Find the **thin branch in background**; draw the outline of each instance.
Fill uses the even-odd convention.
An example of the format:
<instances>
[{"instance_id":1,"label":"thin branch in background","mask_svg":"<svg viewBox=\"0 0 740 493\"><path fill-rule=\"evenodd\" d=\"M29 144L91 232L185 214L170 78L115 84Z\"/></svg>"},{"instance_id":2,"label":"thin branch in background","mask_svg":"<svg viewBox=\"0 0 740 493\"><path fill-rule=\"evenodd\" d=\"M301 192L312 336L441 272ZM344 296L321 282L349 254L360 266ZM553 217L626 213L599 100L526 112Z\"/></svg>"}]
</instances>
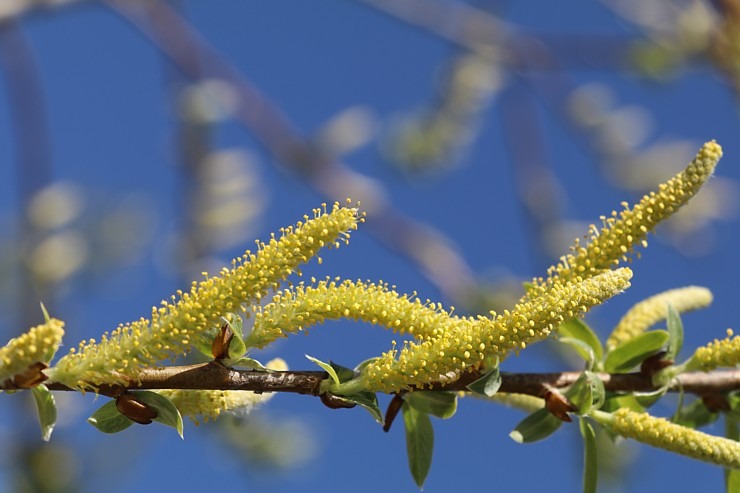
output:
<instances>
[{"instance_id":1,"label":"thin branch in background","mask_svg":"<svg viewBox=\"0 0 740 493\"><path fill-rule=\"evenodd\" d=\"M196 80L205 77L223 79L233 86L238 100L235 118L256 137L270 154L290 171L300 174L311 187L332 201L348 196L361 202L368 215L368 230L389 248L409 258L430 281L449 299L456 303L464 303L466 296L477 287L472 270L443 234L429 225L423 224L397 212L389 200L382 184L356 172L334 159L322 154L310 140L304 137L282 112L182 19L174 9L161 2L141 4L111 0L108 5L145 34L188 77Z\"/></svg>"},{"instance_id":2,"label":"thin branch in background","mask_svg":"<svg viewBox=\"0 0 740 493\"><path fill-rule=\"evenodd\" d=\"M44 93L35 61L35 57L22 31L16 22L10 20L0 24L0 61L4 67L4 76L6 81L7 101L10 110L11 128L14 135L16 158L15 163L20 223L20 242L25 246L20 250L25 252L39 240L39 231L29 220L27 212L31 200L35 194L51 183L52 165L52 156ZM19 285L16 305L19 309L18 327L27 327L33 325L41 315L38 305L39 300L44 300L48 305L53 301L49 299L48 287L35 282L26 262L20 262Z\"/></svg>"},{"instance_id":3,"label":"thin branch in background","mask_svg":"<svg viewBox=\"0 0 740 493\"><path fill-rule=\"evenodd\" d=\"M537 113L537 109L531 93L520 82L510 87L501 101L501 118L506 148L512 164L512 171L516 184L516 194L529 236L528 244L536 272L543 272L551 262L552 235L563 221L563 203L560 184L552 171L544 137Z\"/></svg>"}]
</instances>

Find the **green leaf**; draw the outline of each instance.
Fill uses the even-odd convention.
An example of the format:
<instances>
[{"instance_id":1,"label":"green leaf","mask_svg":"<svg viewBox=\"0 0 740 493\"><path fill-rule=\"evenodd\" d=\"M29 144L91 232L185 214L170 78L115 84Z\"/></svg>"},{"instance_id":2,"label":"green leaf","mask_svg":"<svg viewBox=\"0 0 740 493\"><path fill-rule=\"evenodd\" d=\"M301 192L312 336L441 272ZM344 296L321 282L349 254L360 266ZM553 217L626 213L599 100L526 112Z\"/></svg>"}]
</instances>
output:
<instances>
[{"instance_id":1,"label":"green leaf","mask_svg":"<svg viewBox=\"0 0 740 493\"><path fill-rule=\"evenodd\" d=\"M168 426L175 428L182 439L184 439L183 432L183 424L182 417L179 411L169 399L155 392L149 391L136 391L134 393L137 399L156 410L158 414L154 420Z\"/></svg>"},{"instance_id":2,"label":"green leaf","mask_svg":"<svg viewBox=\"0 0 740 493\"><path fill-rule=\"evenodd\" d=\"M226 362L229 367L235 367L248 368L259 371L272 371L264 366L262 363L255 359L248 357L242 357L235 360L227 360Z\"/></svg>"},{"instance_id":3,"label":"green leaf","mask_svg":"<svg viewBox=\"0 0 740 493\"><path fill-rule=\"evenodd\" d=\"M368 411L379 424L383 424L384 420L382 412L379 407L376 394L369 391L365 391L352 394L339 396L334 394L334 397L349 402L355 403Z\"/></svg>"},{"instance_id":4,"label":"green leaf","mask_svg":"<svg viewBox=\"0 0 740 493\"><path fill-rule=\"evenodd\" d=\"M607 412L613 412L621 408L627 408L636 412L644 412L645 408L640 404L632 394L627 394L621 395L619 394L607 393L607 397L601 409Z\"/></svg>"},{"instance_id":5,"label":"green leaf","mask_svg":"<svg viewBox=\"0 0 740 493\"><path fill-rule=\"evenodd\" d=\"M355 371L349 368L341 366L331 361L329 363L335 371L340 382L341 383L351 380L355 377Z\"/></svg>"},{"instance_id":6,"label":"green leaf","mask_svg":"<svg viewBox=\"0 0 740 493\"><path fill-rule=\"evenodd\" d=\"M657 390L650 392L637 392L633 394L637 402L644 408L648 408L650 407L667 393L669 387L666 385Z\"/></svg>"},{"instance_id":7,"label":"green leaf","mask_svg":"<svg viewBox=\"0 0 740 493\"><path fill-rule=\"evenodd\" d=\"M45 353L43 356L43 362L49 363L53 359L59 347L58 345L56 346L51 346L47 348ZM45 306L42 301L40 304L41 309L44 319L45 323L49 323L51 319Z\"/></svg>"},{"instance_id":8,"label":"green leaf","mask_svg":"<svg viewBox=\"0 0 740 493\"><path fill-rule=\"evenodd\" d=\"M498 361L496 363L493 368L480 378L471 383L466 386L467 389L476 394L490 397L496 394L500 387L502 382Z\"/></svg>"},{"instance_id":9,"label":"green leaf","mask_svg":"<svg viewBox=\"0 0 740 493\"><path fill-rule=\"evenodd\" d=\"M584 371L578 379L568 390L565 395L578 409L578 414L583 415L588 414L592 408L600 408L604 401L605 397L605 391L603 383L593 372Z\"/></svg>"},{"instance_id":10,"label":"green leaf","mask_svg":"<svg viewBox=\"0 0 740 493\"><path fill-rule=\"evenodd\" d=\"M229 343L228 352L229 356L227 360L238 359L246 354L247 350L243 337L242 327L243 323L242 317L237 314L230 314L230 317L222 317L222 319L231 329L233 333L233 337Z\"/></svg>"},{"instance_id":11,"label":"green leaf","mask_svg":"<svg viewBox=\"0 0 740 493\"><path fill-rule=\"evenodd\" d=\"M93 415L89 417L87 421L102 432L110 434L117 433L125 429L134 424L134 422L119 412L116 406L115 400L111 400L98 409Z\"/></svg>"},{"instance_id":12,"label":"green leaf","mask_svg":"<svg viewBox=\"0 0 740 493\"><path fill-rule=\"evenodd\" d=\"M736 420L740 421L740 391L734 391L727 394L727 400L730 406L730 411L725 413L725 415L730 415Z\"/></svg>"},{"instance_id":13,"label":"green leaf","mask_svg":"<svg viewBox=\"0 0 740 493\"><path fill-rule=\"evenodd\" d=\"M375 362L379 359L378 357L374 357L363 361L357 365L354 369L355 373L360 373L369 365Z\"/></svg>"},{"instance_id":14,"label":"green leaf","mask_svg":"<svg viewBox=\"0 0 740 493\"><path fill-rule=\"evenodd\" d=\"M572 349L586 362L586 366L589 370L593 369L596 362L595 356L592 348L586 343L578 339L567 337L561 337L556 341L568 346Z\"/></svg>"},{"instance_id":15,"label":"green leaf","mask_svg":"<svg viewBox=\"0 0 740 493\"><path fill-rule=\"evenodd\" d=\"M603 357L603 347L598 337L588 325L580 319L574 318L560 325L557 330L559 337L576 339L581 341L590 347L593 352L594 357L596 361L600 361ZM579 353L584 360L588 361L588 355ZM574 347L574 349L579 350Z\"/></svg>"},{"instance_id":16,"label":"green leaf","mask_svg":"<svg viewBox=\"0 0 740 493\"><path fill-rule=\"evenodd\" d=\"M704 404L701 399L696 399L690 404L680 408L672 419L673 422L680 425L695 429L705 426L717 420L719 413L711 412Z\"/></svg>"},{"instance_id":17,"label":"green leaf","mask_svg":"<svg viewBox=\"0 0 740 493\"><path fill-rule=\"evenodd\" d=\"M521 421L509 435L512 439L518 443L532 443L546 438L556 431L560 426L564 422L554 416L546 409L541 409L531 414Z\"/></svg>"},{"instance_id":18,"label":"green leaf","mask_svg":"<svg viewBox=\"0 0 740 493\"><path fill-rule=\"evenodd\" d=\"M598 481L598 449L594 430L590 423L585 419L579 419L580 432L584 440L584 465L583 488L584 493L596 493Z\"/></svg>"},{"instance_id":19,"label":"green leaf","mask_svg":"<svg viewBox=\"0 0 740 493\"><path fill-rule=\"evenodd\" d=\"M31 388L32 393L37 407L39 422L41 427L42 437L44 441L49 441L55 425L57 417L57 412L54 398L52 394L45 385L41 384Z\"/></svg>"},{"instance_id":20,"label":"green leaf","mask_svg":"<svg viewBox=\"0 0 740 493\"><path fill-rule=\"evenodd\" d=\"M423 486L431 465L434 442L434 435L431 421L427 415L419 411L405 402L402 407L406 432L406 441L409 466L412 476L417 486L421 489Z\"/></svg>"},{"instance_id":21,"label":"green leaf","mask_svg":"<svg viewBox=\"0 0 740 493\"><path fill-rule=\"evenodd\" d=\"M613 373L626 372L638 365L649 356L657 352L665 345L669 338L669 332L662 330L654 330L639 335L622 344L613 350L607 355L604 366L606 372Z\"/></svg>"},{"instance_id":22,"label":"green leaf","mask_svg":"<svg viewBox=\"0 0 740 493\"><path fill-rule=\"evenodd\" d=\"M193 341L193 345L197 351L203 354L209 359L213 359L212 349L212 345L214 338L220 333L220 328L212 327L201 332Z\"/></svg>"},{"instance_id":23,"label":"green leaf","mask_svg":"<svg viewBox=\"0 0 740 493\"><path fill-rule=\"evenodd\" d=\"M247 351L247 347L244 341L242 329L243 322L242 317L237 314L230 314L231 321L226 317L221 317L222 321L229 326L233 334L229 343L228 354L229 357L225 359L225 363L229 366L240 366L236 364ZM213 341L220 333L222 327L212 327L203 331L199 336L194 339L193 346L201 353L210 359L213 359L212 347Z\"/></svg>"},{"instance_id":24,"label":"green leaf","mask_svg":"<svg viewBox=\"0 0 740 493\"><path fill-rule=\"evenodd\" d=\"M684 331L682 322L679 314L669 303L668 307L667 318L667 329L669 334L668 349L665 359L676 361L678 355L682 348L684 337Z\"/></svg>"},{"instance_id":25,"label":"green leaf","mask_svg":"<svg viewBox=\"0 0 740 493\"><path fill-rule=\"evenodd\" d=\"M40 305L42 312L42 313L44 317L45 323L47 323L50 321L50 317L48 312L43 302L41 302Z\"/></svg>"},{"instance_id":26,"label":"green leaf","mask_svg":"<svg viewBox=\"0 0 740 493\"><path fill-rule=\"evenodd\" d=\"M341 383L337 374L333 366L318 359L313 357L306 354L305 357L311 361L319 366L327 372L337 386Z\"/></svg>"},{"instance_id":27,"label":"green leaf","mask_svg":"<svg viewBox=\"0 0 740 493\"><path fill-rule=\"evenodd\" d=\"M455 413L457 409L457 397L455 393L448 392L432 391L427 392L423 391L417 391L406 394L404 397L405 402L420 412L444 419L452 417Z\"/></svg>"}]
</instances>

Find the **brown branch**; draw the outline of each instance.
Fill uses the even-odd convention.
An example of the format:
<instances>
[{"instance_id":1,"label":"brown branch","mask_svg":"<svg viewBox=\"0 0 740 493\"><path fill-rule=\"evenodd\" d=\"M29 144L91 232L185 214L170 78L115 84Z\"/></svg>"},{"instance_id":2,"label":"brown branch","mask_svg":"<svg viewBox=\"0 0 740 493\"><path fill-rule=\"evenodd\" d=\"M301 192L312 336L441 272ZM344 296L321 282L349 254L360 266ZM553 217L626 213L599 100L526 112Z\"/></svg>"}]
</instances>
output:
<instances>
[{"instance_id":1,"label":"brown branch","mask_svg":"<svg viewBox=\"0 0 740 493\"><path fill-rule=\"evenodd\" d=\"M128 389L150 389L248 390L258 392L286 392L313 395L319 395L321 382L329 376L322 371L259 371L232 369L214 362L195 365L166 367L158 369L144 369L136 381L127 386L100 386L99 393L106 395L117 395ZM681 390L701 396L717 394L740 389L740 369L707 373L691 372L678 375L668 387L668 391L675 392ZM499 392L516 393L540 396L549 388L563 388L574 384L582 373L577 371L554 373L502 373L502 383ZM603 381L606 390L620 392L648 392L658 390L649 377L640 373L618 374L596 373L597 377ZM452 384L433 386L433 390L465 390L467 385L481 376L474 373L468 373ZM75 390L58 383L48 383L49 390L64 391Z\"/></svg>"}]
</instances>

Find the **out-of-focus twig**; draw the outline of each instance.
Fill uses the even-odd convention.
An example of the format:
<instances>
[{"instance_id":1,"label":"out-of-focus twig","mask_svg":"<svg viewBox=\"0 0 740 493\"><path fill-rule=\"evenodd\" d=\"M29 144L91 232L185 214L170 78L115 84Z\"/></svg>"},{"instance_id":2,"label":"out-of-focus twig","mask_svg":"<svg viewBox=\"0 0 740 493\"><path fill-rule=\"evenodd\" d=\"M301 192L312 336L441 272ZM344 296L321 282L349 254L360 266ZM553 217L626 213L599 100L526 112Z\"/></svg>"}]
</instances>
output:
<instances>
[{"instance_id":1,"label":"out-of-focus twig","mask_svg":"<svg viewBox=\"0 0 740 493\"><path fill-rule=\"evenodd\" d=\"M37 239L38 232L30 222L26 213L33 195L49 184L51 180L51 147L44 98L44 94L33 54L18 24L12 20L0 23L0 62L4 68L4 75L11 120L11 129L14 135L16 158L16 174L21 241L29 248ZM18 273L19 286L17 290L19 313L18 327L33 325L40 315L38 302L45 298L44 287L34 282L31 272L23 267L27 263L21 262L23 272ZM47 305L52 301L46 298Z\"/></svg>"},{"instance_id":2,"label":"out-of-focus twig","mask_svg":"<svg viewBox=\"0 0 740 493\"><path fill-rule=\"evenodd\" d=\"M389 201L381 184L352 170L336 160L322 154L312 142L303 136L287 117L253 85L250 81L194 31L176 11L163 2L132 2L113 0L106 3L113 9L139 29L189 78L199 79L207 76L228 81L233 87L238 100L234 115L261 143L272 156L290 171L300 174L315 190L332 200L348 197L360 200L368 214L368 227L383 243L411 259L429 280L449 299L460 304L475 285L471 269L441 232L397 212Z\"/></svg>"}]
</instances>

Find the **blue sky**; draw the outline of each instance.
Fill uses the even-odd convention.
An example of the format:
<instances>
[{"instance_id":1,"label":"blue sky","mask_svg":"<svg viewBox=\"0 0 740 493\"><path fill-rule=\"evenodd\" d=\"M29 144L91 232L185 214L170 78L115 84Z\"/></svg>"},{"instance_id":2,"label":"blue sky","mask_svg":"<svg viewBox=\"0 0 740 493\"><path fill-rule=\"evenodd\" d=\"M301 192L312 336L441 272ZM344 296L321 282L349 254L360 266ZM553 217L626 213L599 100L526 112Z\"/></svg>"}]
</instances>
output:
<instances>
[{"instance_id":1,"label":"blue sky","mask_svg":"<svg viewBox=\"0 0 740 493\"><path fill-rule=\"evenodd\" d=\"M52 153L51 181L71 183L83 192L85 210L75 224L79 235L94 235L112 211L135 203L135 252L123 267L110 265L91 241L87 266L59 288L48 303L67 324L67 346L148 314L150 307L190 282L177 267L177 235L188 223L185 187L176 146L177 121L171 88L183 80L159 51L123 18L104 6L92 3L23 16L19 23L39 70ZM300 133L313 136L330 119L350 107L361 106L374 115L380 137L387 135L396 115L417 111L434 101L444 65L461 51L448 42L354 1L183 2L193 27L288 116ZM501 110L503 100L523 91L540 121L547 161L562 187L564 215L588 223L640 194L616 188L601 172L585 138L570 130L541 91L549 85L547 74L531 74L529 82L507 73L501 90L480 115L477 136L453 168L414 180L389 163L375 139L341 157L346 166L379 182L395 209L446 234L475 273L488 282L541 275L544 264L516 196L516 165L511 158L511 114ZM244 492L416 490L408 473L401 421L386 435L363 410L330 410L308 396L277 395L258 415L271 422L296 421L313 437L316 455L300 468L274 474L245 466L209 432L209 426L186 424L185 441L165 427L135 427L115 436L102 436L83 421L97 407L90 397L66 399L59 405L74 423L60 423L52 442L79 448L78 471L89 480L84 491L197 490L219 486ZM576 426L565 427L545 442L519 446L507 437L523 414L472 399L462 399L454 419L435 422L435 456L424 491L432 493L456 488L578 491L582 453ZM574 88L597 82L611 89L615 108L639 107L651 115L652 127L641 148L673 140L690 140L696 147L714 138L725 148L717 176L740 181L736 96L709 64L697 64L663 84L618 71L581 67L567 70ZM711 309L685 316L687 349L723 336L726 327L737 327L738 243L737 218L731 214L677 242L705 241L711 246L704 256L686 256L660 230L634 268L633 288L594 312L589 320L604 337L630 305L656 292L690 284L709 287L716 297ZM326 199L297 174L284 172L253 136L234 120L226 118L212 129L213 149L249 152L262 216L241 233L244 242L220 249L216 255L225 262L280 228L293 223ZM383 280L422 297L453 304L421 272L361 228L347 247L323 254L323 265L309 264L306 275ZM496 11L527 33L572 34L587 43L591 36L636 37L635 27L593 2L497 4ZM258 355L266 359L283 356L292 368L311 369L305 354L351 366L388 348L392 336L377 328L338 322L313 329L309 337L293 337ZM638 454L625 479L626 491L687 490L720 491L721 469L636 445ZM0 118L0 235L13 239L17 233L12 218L18 213L17 154L11 116L2 110ZM504 370L556 371L564 368L564 362L547 357L547 347L536 347L506 362ZM0 430L5 437L21 438L10 430L22 427L27 439L34 439L33 420L4 412L0 404ZM5 286L0 330L14 335L13 291ZM670 399L654 413L669 415L675 402ZM0 92L8 95L8 74L0 80ZM103 464L102 454L110 454L117 467ZM723 433L719 424L707 431Z\"/></svg>"}]
</instances>

